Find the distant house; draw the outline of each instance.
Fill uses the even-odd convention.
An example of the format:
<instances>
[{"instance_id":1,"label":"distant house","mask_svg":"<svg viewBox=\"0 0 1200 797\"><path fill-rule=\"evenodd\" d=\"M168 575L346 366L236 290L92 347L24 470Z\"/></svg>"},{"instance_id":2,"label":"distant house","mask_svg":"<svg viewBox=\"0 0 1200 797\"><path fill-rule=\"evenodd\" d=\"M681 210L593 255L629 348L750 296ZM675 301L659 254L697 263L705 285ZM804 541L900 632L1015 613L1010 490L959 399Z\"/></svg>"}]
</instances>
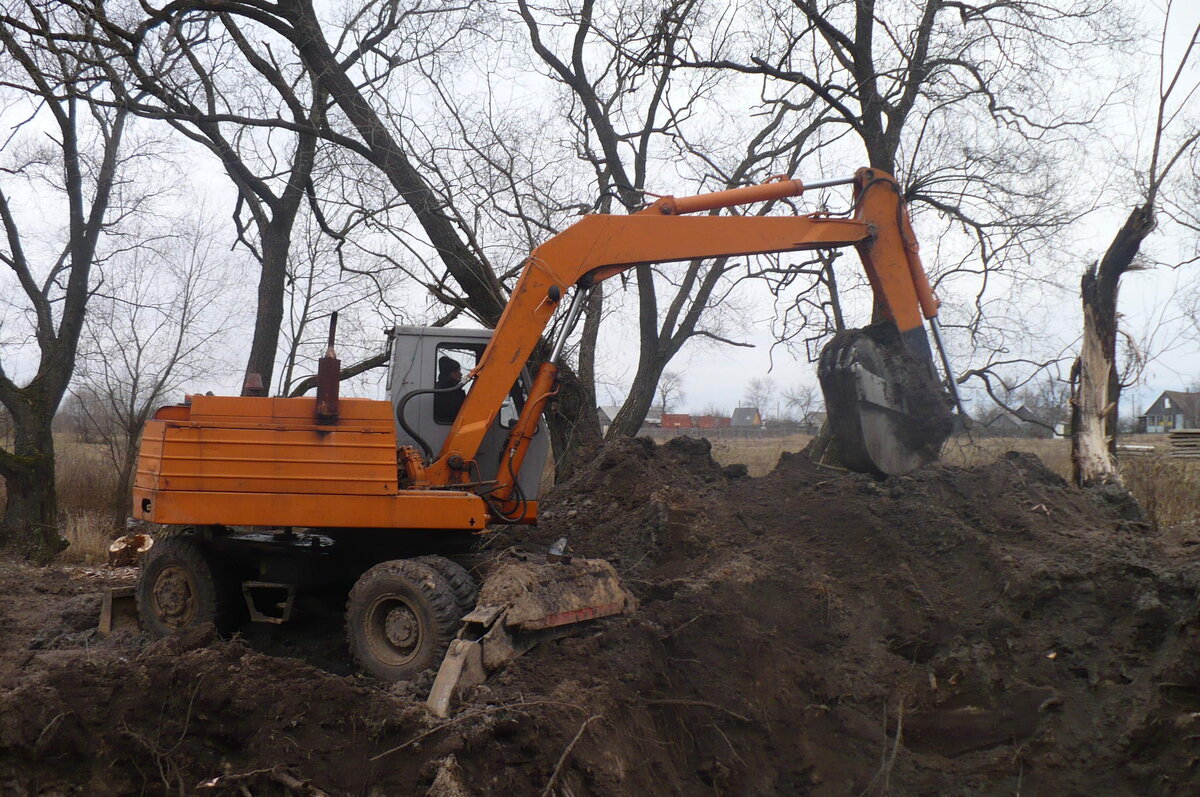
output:
<instances>
[{"instance_id":1,"label":"distant house","mask_svg":"<svg viewBox=\"0 0 1200 797\"><path fill-rule=\"evenodd\" d=\"M695 428L704 429L710 429L727 428L731 426L731 418L727 417L711 415L692 416L693 424Z\"/></svg>"},{"instance_id":2,"label":"distant house","mask_svg":"<svg viewBox=\"0 0 1200 797\"><path fill-rule=\"evenodd\" d=\"M817 434L826 423L827 415L825 411L809 411L801 421L801 425L806 433L811 434Z\"/></svg>"},{"instance_id":3,"label":"distant house","mask_svg":"<svg viewBox=\"0 0 1200 797\"><path fill-rule=\"evenodd\" d=\"M692 416L687 414L679 414L663 413L661 416L661 428L666 429L689 429L694 427Z\"/></svg>"},{"instance_id":4,"label":"distant house","mask_svg":"<svg viewBox=\"0 0 1200 797\"><path fill-rule=\"evenodd\" d=\"M620 405L604 405L597 407L597 417L602 435L607 433L608 429L612 424L616 416L620 409Z\"/></svg>"},{"instance_id":5,"label":"distant house","mask_svg":"<svg viewBox=\"0 0 1200 797\"><path fill-rule=\"evenodd\" d=\"M1066 425L1059 423L1055 423L1042 414L1023 405L1014 411L1016 417L1023 425L1023 430L1028 436L1049 438L1062 435Z\"/></svg>"},{"instance_id":6,"label":"distant house","mask_svg":"<svg viewBox=\"0 0 1200 797\"><path fill-rule=\"evenodd\" d=\"M597 416L602 435L607 433L608 429L612 424L621 408L620 405L602 405L597 408ZM643 423L643 429L649 428L657 428L661 426L662 414L660 408L651 408L647 413Z\"/></svg>"},{"instance_id":7,"label":"distant house","mask_svg":"<svg viewBox=\"0 0 1200 797\"><path fill-rule=\"evenodd\" d=\"M1038 437L1047 438L1064 436L1064 424L1051 422L1035 411L1024 406L1012 411L1001 409L983 419L981 423L982 431L986 434L999 437Z\"/></svg>"},{"instance_id":8,"label":"distant house","mask_svg":"<svg viewBox=\"0 0 1200 797\"><path fill-rule=\"evenodd\" d=\"M983 419L981 426L988 434L998 436L1016 436L1021 428L1022 424L1013 414L1006 411L1001 410Z\"/></svg>"},{"instance_id":9,"label":"distant house","mask_svg":"<svg viewBox=\"0 0 1200 797\"><path fill-rule=\"evenodd\" d=\"M1164 391L1147 410L1144 416L1146 433L1163 433L1175 429L1200 428L1200 393L1173 391Z\"/></svg>"},{"instance_id":10,"label":"distant house","mask_svg":"<svg viewBox=\"0 0 1200 797\"><path fill-rule=\"evenodd\" d=\"M744 429L753 428L762 428L763 422L761 414L757 407L740 407L734 410L731 420L731 427Z\"/></svg>"}]
</instances>

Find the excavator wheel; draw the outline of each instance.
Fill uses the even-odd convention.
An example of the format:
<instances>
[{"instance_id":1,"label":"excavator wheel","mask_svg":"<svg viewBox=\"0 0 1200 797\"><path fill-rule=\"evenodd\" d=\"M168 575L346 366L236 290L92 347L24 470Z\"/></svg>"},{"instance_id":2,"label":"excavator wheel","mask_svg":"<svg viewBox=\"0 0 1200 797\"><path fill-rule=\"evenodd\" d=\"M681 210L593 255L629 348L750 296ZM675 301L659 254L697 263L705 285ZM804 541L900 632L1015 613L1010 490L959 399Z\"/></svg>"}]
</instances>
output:
<instances>
[{"instance_id":1,"label":"excavator wheel","mask_svg":"<svg viewBox=\"0 0 1200 797\"><path fill-rule=\"evenodd\" d=\"M140 572L135 591L138 612L143 629L156 636L164 637L185 629L211 623L221 632L229 631L237 624L242 606L237 583L232 574L224 571L214 556L192 535L181 529L176 535L160 539L150 550Z\"/></svg>"},{"instance_id":2,"label":"excavator wheel","mask_svg":"<svg viewBox=\"0 0 1200 797\"><path fill-rule=\"evenodd\" d=\"M943 444L954 427L950 401L938 383L929 360L907 351L893 323L886 322L840 333L822 350L818 370L837 459L850 470L887 476L903 475L938 458Z\"/></svg>"},{"instance_id":3,"label":"excavator wheel","mask_svg":"<svg viewBox=\"0 0 1200 797\"><path fill-rule=\"evenodd\" d=\"M358 579L349 595L346 617L347 638L351 653L362 669L376 678L389 681L404 680L437 666L457 632L461 615L452 587L433 567L415 560L392 560L372 567Z\"/></svg>"},{"instance_id":4,"label":"excavator wheel","mask_svg":"<svg viewBox=\"0 0 1200 797\"><path fill-rule=\"evenodd\" d=\"M467 570L461 565L454 561L442 556L432 555L414 557L413 561L427 565L436 571L447 583L450 587L461 616L470 613L475 607L478 595L478 586Z\"/></svg>"}]
</instances>

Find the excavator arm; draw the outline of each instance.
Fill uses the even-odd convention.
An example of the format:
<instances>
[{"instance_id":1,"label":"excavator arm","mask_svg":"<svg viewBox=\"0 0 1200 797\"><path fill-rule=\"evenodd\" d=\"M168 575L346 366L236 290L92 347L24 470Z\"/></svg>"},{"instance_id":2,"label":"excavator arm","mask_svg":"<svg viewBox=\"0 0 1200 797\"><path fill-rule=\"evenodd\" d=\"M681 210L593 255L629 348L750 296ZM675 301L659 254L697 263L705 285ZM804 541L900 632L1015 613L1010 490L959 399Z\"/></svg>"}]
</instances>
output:
<instances>
[{"instance_id":1,"label":"excavator arm","mask_svg":"<svg viewBox=\"0 0 1200 797\"><path fill-rule=\"evenodd\" d=\"M895 179L876 169L860 169L854 177L811 184L808 188L850 183L854 185L854 217L841 218L820 214L796 217L692 216L688 214L801 195L807 187L797 180L786 180L686 198L664 197L632 216L589 215L536 248L529 257L490 342L469 378L474 381L439 454L428 465L411 456L406 461L413 484L446 485L469 482L470 465L505 399L570 287L576 288L549 359L539 368L523 410L508 436L498 486L489 497L509 505L525 450L546 404L555 392L557 358L582 308L584 296L593 285L641 264L856 246L879 307L909 356L928 365L933 361L922 318L934 319L939 305L928 283Z\"/></svg>"}]
</instances>

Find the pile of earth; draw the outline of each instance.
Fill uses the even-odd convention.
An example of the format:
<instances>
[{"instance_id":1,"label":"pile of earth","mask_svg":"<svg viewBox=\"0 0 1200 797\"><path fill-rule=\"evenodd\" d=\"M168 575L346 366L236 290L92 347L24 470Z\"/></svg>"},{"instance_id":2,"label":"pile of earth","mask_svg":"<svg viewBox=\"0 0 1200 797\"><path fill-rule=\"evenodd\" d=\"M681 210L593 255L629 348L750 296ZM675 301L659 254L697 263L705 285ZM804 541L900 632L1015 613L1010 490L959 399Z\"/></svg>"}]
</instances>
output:
<instances>
[{"instance_id":1,"label":"pile of earth","mask_svg":"<svg viewBox=\"0 0 1200 797\"><path fill-rule=\"evenodd\" d=\"M0 788L8 792L154 793L509 794L1199 794L1200 682L1200 558L1144 524L1119 492L1079 491L1024 454L967 470L939 465L886 481L816 469L804 455L785 455L773 473L756 480L713 462L706 441L682 439L659 447L643 439L609 446L543 503L540 528L496 534L490 544L540 546L567 535L577 553L611 560L641 603L635 614L598 622L578 634L537 647L475 690L450 720L433 719L420 703L428 683L387 686L201 634L150 643L135 635L98 639L69 621L56 636L27 627L32 614L12 615L33 575L0 578L7 650L0 658ZM42 595L43 605L71 618L82 598Z\"/></svg>"}]
</instances>

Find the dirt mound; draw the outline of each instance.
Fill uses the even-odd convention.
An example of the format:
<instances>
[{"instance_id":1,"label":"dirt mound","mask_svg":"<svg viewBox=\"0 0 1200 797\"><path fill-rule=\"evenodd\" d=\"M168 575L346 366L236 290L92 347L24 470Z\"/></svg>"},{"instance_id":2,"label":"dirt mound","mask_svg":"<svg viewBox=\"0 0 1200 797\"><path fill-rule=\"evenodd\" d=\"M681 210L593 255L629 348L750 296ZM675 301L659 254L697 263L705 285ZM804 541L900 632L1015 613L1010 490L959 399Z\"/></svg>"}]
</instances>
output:
<instances>
[{"instance_id":1,"label":"dirt mound","mask_svg":"<svg viewBox=\"0 0 1200 797\"><path fill-rule=\"evenodd\" d=\"M1200 791L1194 740L1200 732L1200 640L1196 598L1200 572L1195 554L1169 554L1119 495L1076 490L1028 456L1013 455L973 470L934 466L888 481L818 470L803 455L785 455L774 472L757 480L712 461L706 440L680 439L659 447L642 440L609 446L544 502L542 526L498 538L538 545L568 535L577 554L611 560L641 604L636 614L595 624L582 634L538 647L477 689L451 721L432 720L419 704L424 684L387 687L201 636L131 648L44 651L0 692L0 790L189 791L222 776L206 793L285 793L307 780L329 793L526 794L558 789L561 794L1191 794ZM69 618L57 639L76 633Z\"/></svg>"}]
</instances>

